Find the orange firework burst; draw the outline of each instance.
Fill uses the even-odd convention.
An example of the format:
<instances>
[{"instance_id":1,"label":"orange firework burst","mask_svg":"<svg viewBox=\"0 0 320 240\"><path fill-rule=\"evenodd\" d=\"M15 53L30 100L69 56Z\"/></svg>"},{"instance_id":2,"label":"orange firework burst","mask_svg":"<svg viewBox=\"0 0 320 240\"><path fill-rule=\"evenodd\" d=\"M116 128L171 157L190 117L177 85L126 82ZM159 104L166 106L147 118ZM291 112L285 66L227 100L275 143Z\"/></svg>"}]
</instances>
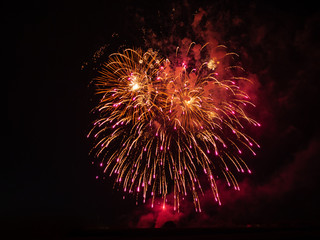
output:
<instances>
[{"instance_id":1,"label":"orange firework burst","mask_svg":"<svg viewBox=\"0 0 320 240\"><path fill-rule=\"evenodd\" d=\"M167 59L161 58L159 53L150 49L145 52L140 49L127 49L120 53L111 54L95 79L96 92L100 97L100 101L95 110L99 111L99 116L89 134L95 135L96 143L93 148L95 155L101 159L100 167L104 167L104 172L116 175L116 185L122 187L124 191L142 196L144 203L148 195L152 197L152 207L154 203L155 196L161 196L165 205L167 193L174 191L174 209L179 210L180 198L191 192L196 211L201 211L199 193L203 193L202 184L210 184L215 200L221 204L216 183L215 176L222 175L226 180L227 184L239 190L238 184L232 170L252 173L240 156L243 150L247 149L255 155L252 146L260 146L250 137L244 133L245 123L261 126L258 122L247 116L244 109L248 105L253 105L248 95L240 87L241 83L251 81L244 77L244 69L236 64L237 54L228 52L225 46L221 45L209 48L210 43L202 46L192 43L184 50L176 49L174 57ZM199 178L202 173L206 176L207 182Z\"/></svg>"}]
</instances>

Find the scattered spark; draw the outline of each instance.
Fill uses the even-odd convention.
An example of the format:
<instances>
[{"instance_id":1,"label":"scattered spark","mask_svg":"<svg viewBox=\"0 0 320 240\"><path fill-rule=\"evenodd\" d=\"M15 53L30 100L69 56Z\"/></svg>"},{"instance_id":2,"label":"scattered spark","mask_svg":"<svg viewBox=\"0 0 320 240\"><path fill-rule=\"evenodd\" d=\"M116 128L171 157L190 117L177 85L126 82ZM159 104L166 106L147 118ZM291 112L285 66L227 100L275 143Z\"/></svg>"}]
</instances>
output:
<instances>
[{"instance_id":1,"label":"scattered spark","mask_svg":"<svg viewBox=\"0 0 320 240\"><path fill-rule=\"evenodd\" d=\"M202 184L210 186L216 203L221 204L216 183L216 176L223 176L229 186L233 186L234 190L240 190L232 170L251 173L245 162L238 155L247 149L256 155L252 148L260 146L249 136L244 131L244 121L257 127L262 125L246 115L245 108L249 105L253 105L249 100L249 95L239 88L240 82L251 80L242 77L243 71L242 67L230 66L230 61L236 54L228 53L225 46L219 45L211 48L210 55L208 49L210 43L202 47L198 51L208 51L209 59L193 59L188 54L192 51L196 51L193 47L196 43L191 43L187 52L183 52L182 48L177 47L173 58L162 58L158 52L151 49L145 52L140 49L126 49L122 52L111 54L94 80L97 95L101 98L95 109L98 115L88 136L93 135L96 143L92 150L97 158L101 160L100 165L111 177L114 173L116 185L126 191L138 195L143 195L143 203L148 195L152 198L151 207L154 207L154 200L156 196L161 196L164 200L162 208L165 209L166 196L173 190L174 209L179 210L179 201L191 193L196 211L201 212L199 195L202 191ZM200 174L197 170L202 168L208 181L200 180ZM220 53L213 56L218 48Z\"/></svg>"}]
</instances>

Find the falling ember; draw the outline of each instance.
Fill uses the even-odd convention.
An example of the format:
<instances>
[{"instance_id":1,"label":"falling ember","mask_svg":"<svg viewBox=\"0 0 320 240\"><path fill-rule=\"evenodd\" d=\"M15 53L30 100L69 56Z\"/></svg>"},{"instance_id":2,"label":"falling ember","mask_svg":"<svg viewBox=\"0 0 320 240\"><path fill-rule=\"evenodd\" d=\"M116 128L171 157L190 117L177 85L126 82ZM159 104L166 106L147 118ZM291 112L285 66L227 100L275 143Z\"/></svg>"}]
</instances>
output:
<instances>
[{"instance_id":1,"label":"falling ember","mask_svg":"<svg viewBox=\"0 0 320 240\"><path fill-rule=\"evenodd\" d=\"M115 186L136 195L138 200L141 194L144 203L148 196L152 198L152 208L156 196L161 196L164 201L161 208L165 209L166 196L173 190L174 209L179 211L179 202L186 196L192 196L196 211L201 212L199 194L203 194L202 185L211 187L214 198L219 205L221 205L216 182L217 177L223 177L229 186L233 186L234 190L240 190L233 171L252 173L239 155L243 155L246 150L254 155L253 147L260 147L253 139L244 132L246 125L261 126L258 122L246 115L245 110L248 106L255 106L248 100L249 96L239 86L244 82L249 82L242 67L233 64L237 59L237 54L228 52L226 47L222 45L214 46L208 43L201 47L193 48L197 45L193 42L188 47L186 51L177 48L173 57L163 58L158 52L151 49L145 52L140 49L126 49L122 52L111 54L94 80L97 95L101 98L95 109L98 115L88 136L93 135L96 143L92 150L97 158L101 160L100 166L111 176L116 176ZM205 175L208 180L203 180L199 175ZM194 55L206 57L195 59Z\"/></svg>"}]
</instances>

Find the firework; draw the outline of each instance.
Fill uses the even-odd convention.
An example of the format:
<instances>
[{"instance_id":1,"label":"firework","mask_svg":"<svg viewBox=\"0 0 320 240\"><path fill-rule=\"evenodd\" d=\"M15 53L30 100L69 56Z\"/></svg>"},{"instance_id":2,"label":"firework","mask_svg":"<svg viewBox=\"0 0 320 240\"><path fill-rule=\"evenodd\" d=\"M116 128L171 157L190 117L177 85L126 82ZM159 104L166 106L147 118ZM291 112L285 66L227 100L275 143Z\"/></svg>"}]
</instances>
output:
<instances>
[{"instance_id":1,"label":"firework","mask_svg":"<svg viewBox=\"0 0 320 240\"><path fill-rule=\"evenodd\" d=\"M126 49L122 52L111 54L94 80L96 91L100 101L94 110L98 112L98 116L89 134L94 136L96 143L92 150L97 158L101 160L100 165L110 176L115 174L115 186L121 187L126 192L135 194L145 202L148 197L152 198L151 204L153 207L155 197L161 195L164 208L167 194L173 190L173 201L174 209L179 211L180 202L183 197L191 194L196 210L201 211L199 194L203 194L202 185L210 185L213 193L214 199L221 204L216 183L217 176L222 176L230 186L239 191L239 186L232 171L252 173L240 156L245 149L249 150L254 155L253 147L258 145L251 137L244 133L245 127L249 124L260 126L258 122L247 116L245 109L247 105L254 105L245 91L241 90L240 84L251 80L244 77L245 73L243 68L235 64L238 54L228 52L226 47L222 45L211 47L208 43L202 46L192 43L185 47L177 47L175 53L168 58L162 58L158 52L151 49L145 52L140 49Z\"/></svg>"}]
</instances>

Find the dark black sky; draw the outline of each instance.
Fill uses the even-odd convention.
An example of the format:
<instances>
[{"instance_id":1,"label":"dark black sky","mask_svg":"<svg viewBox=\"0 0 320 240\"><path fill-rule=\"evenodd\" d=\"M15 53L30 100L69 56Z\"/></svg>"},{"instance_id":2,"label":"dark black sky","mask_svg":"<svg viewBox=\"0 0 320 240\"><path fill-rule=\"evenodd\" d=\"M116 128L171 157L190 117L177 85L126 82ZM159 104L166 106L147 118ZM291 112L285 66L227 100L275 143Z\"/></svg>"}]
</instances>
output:
<instances>
[{"instance_id":1,"label":"dark black sky","mask_svg":"<svg viewBox=\"0 0 320 240\"><path fill-rule=\"evenodd\" d=\"M273 210L264 212L268 217L261 217L262 211L253 212L242 223L248 222L271 223L283 215L283 223L294 224L319 224L319 140L318 114L319 110L319 18L316 2L272 1L206 1L202 3L189 0L188 8L184 9L187 1L171 3L127 0L123 1L100 1L96 3L48 3L28 2L20 4L9 3L3 6L7 46L3 46L9 54L7 58L9 75L1 80L7 82L8 100L8 125L4 127L8 134L2 160L2 175L1 220L5 226L50 229L70 229L93 226L127 227L128 222L137 211L134 199L123 201L121 195L113 191L111 181L96 181L97 169L90 164L92 159L88 155L92 143L86 137L92 119L90 115L92 91L88 86L92 73L89 69L81 70L82 63L91 61L93 53L106 43L118 44L111 36L117 32L119 44L136 45L140 43L141 22L136 19L142 16L147 28L159 29L158 23L169 24L164 20L158 20L159 16L168 17L172 7L177 8L183 19L189 18L200 7L215 12L220 11L220 18L211 17L222 27L226 28L233 19L241 19L241 26L221 30L223 40L237 48L243 55L243 63L250 72L257 75L259 80L258 117L263 125L257 136L262 148L252 165L255 173L250 181L262 186L273 185L271 194L278 194L284 187L276 185L287 180L291 185L285 194L264 204ZM224 214L232 214L233 210L231 206ZM277 176L284 179L277 181Z\"/></svg>"}]
</instances>

